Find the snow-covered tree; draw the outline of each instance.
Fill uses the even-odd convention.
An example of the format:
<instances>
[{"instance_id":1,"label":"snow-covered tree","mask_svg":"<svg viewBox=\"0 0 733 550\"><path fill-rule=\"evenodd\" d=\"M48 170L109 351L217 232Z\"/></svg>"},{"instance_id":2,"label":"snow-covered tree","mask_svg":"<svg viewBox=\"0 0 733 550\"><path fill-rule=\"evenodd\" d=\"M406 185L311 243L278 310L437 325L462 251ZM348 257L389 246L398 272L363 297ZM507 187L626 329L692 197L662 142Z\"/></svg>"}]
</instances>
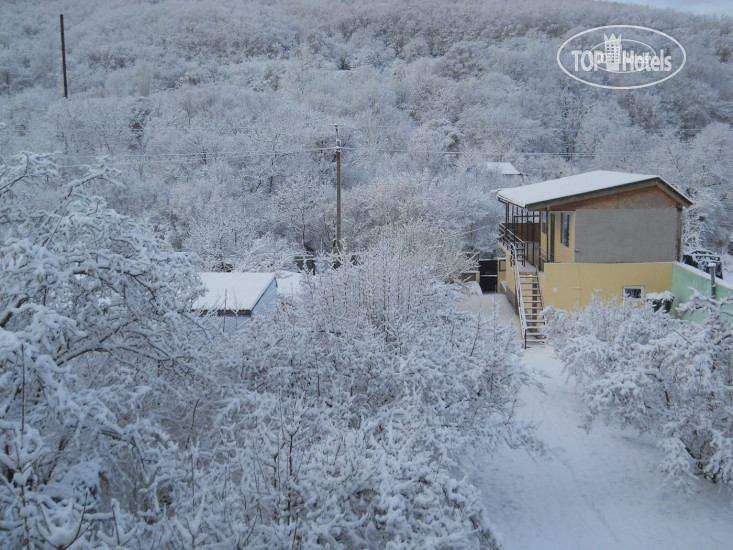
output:
<instances>
[{"instance_id":1,"label":"snow-covered tree","mask_svg":"<svg viewBox=\"0 0 733 550\"><path fill-rule=\"evenodd\" d=\"M237 337L240 358L230 364L219 401L224 404L216 416L215 438L198 429L200 454L207 454L208 467L195 471L197 490L182 494L175 502L190 502L176 510L181 545L201 535L201 509L209 510L208 540L227 547L239 543L271 547L463 548L493 548L497 546L476 491L461 475L461 450L480 449L489 452L504 444L536 450L540 448L529 426L518 424L513 415L518 390L533 381L519 361L519 348L510 330L496 322L455 310L451 304L454 289L443 282L451 274L440 261L427 266L423 260L438 251L419 252L421 228L394 228L358 257L357 264L341 259L341 268L304 279L299 296L267 317L256 319Z\"/></svg>"},{"instance_id":2,"label":"snow-covered tree","mask_svg":"<svg viewBox=\"0 0 733 550\"><path fill-rule=\"evenodd\" d=\"M320 181L312 174L303 173L289 179L275 194L268 217L280 231L289 237L289 242L296 242L304 249L317 250L330 249L331 243L328 239L329 231L335 220L335 194L331 188Z\"/></svg>"},{"instance_id":3,"label":"snow-covered tree","mask_svg":"<svg viewBox=\"0 0 733 550\"><path fill-rule=\"evenodd\" d=\"M574 315L557 314L551 324L556 352L567 363L567 372L575 378L588 410L587 427L597 418L658 436L663 455L661 467L672 483L686 487L693 476L700 476L729 486L733 484L733 299L716 300L695 295L689 303L679 308L685 311L703 311L706 319L699 323L680 320L662 312L628 302L618 306L595 301L589 307Z\"/></svg>"},{"instance_id":4,"label":"snow-covered tree","mask_svg":"<svg viewBox=\"0 0 733 550\"><path fill-rule=\"evenodd\" d=\"M258 223L249 218L245 211L239 211L236 207L217 198L208 204L205 211L219 209L219 216L202 216L190 225L189 235L184 241L184 248L198 255L202 271L271 271L287 267L292 263L294 255L299 251L298 247L269 233L262 234L258 229Z\"/></svg>"},{"instance_id":5,"label":"snow-covered tree","mask_svg":"<svg viewBox=\"0 0 733 550\"><path fill-rule=\"evenodd\" d=\"M23 153L0 167L0 332L0 442L0 538L4 547L66 548L72 545L124 544L122 532L132 530L141 537L147 521L154 524L165 505L156 488L171 466L163 457L177 446L171 435L190 405L190 390L202 382L197 373L204 333L187 313L201 286L197 275L184 255L171 252L138 223L113 211L88 191L91 184L115 183L115 174L102 165L73 180L61 177L51 156Z\"/></svg>"},{"instance_id":6,"label":"snow-covered tree","mask_svg":"<svg viewBox=\"0 0 733 550\"><path fill-rule=\"evenodd\" d=\"M0 288L0 351L4 368L0 376L0 500L0 539L6 546L60 548L136 544L178 548L283 547L373 547L496 548L497 544L476 491L461 475L461 453L468 448L491 452L501 444L541 451L531 428L513 418L518 391L533 380L519 361L519 349L510 331L497 323L455 310L451 304L461 248L424 224L383 228L372 246L355 260L340 258L341 268L305 279L300 295L235 335L218 335L218 347L188 312L201 286L186 256L171 252L138 223L109 209L89 188L114 182L115 173L102 166L74 179L61 177L51 157L28 153L3 166L0 190L4 199L0 213L2 280Z\"/></svg>"}]
</instances>

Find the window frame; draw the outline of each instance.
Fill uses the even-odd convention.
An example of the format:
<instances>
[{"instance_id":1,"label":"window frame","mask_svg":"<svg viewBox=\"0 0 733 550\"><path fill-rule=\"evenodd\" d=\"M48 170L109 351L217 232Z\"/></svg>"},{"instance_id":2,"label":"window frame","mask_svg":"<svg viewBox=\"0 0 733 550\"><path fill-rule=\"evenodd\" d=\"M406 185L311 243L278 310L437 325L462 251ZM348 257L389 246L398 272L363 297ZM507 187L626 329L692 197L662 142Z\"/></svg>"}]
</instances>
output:
<instances>
[{"instance_id":1,"label":"window frame","mask_svg":"<svg viewBox=\"0 0 733 550\"><path fill-rule=\"evenodd\" d=\"M624 285L622 288L622 295L624 300L641 301L645 299L645 285ZM635 296L629 295L629 291L638 291L639 296Z\"/></svg>"},{"instance_id":2,"label":"window frame","mask_svg":"<svg viewBox=\"0 0 733 550\"><path fill-rule=\"evenodd\" d=\"M567 248L571 247L570 246L570 213L561 212L560 233L560 243Z\"/></svg>"}]
</instances>

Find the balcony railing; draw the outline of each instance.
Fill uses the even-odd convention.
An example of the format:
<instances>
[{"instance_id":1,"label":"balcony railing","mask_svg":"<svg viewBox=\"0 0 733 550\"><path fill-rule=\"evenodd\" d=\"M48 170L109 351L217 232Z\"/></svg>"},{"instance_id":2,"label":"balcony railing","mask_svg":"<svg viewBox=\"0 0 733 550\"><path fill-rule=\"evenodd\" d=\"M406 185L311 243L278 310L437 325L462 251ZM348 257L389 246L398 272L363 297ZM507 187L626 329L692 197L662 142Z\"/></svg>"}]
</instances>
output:
<instances>
[{"instance_id":1,"label":"balcony railing","mask_svg":"<svg viewBox=\"0 0 733 550\"><path fill-rule=\"evenodd\" d=\"M512 265L518 264L526 266L526 261L527 243L518 236L515 232L508 228L506 224L502 223L500 226L500 242L507 248L510 253Z\"/></svg>"}]
</instances>

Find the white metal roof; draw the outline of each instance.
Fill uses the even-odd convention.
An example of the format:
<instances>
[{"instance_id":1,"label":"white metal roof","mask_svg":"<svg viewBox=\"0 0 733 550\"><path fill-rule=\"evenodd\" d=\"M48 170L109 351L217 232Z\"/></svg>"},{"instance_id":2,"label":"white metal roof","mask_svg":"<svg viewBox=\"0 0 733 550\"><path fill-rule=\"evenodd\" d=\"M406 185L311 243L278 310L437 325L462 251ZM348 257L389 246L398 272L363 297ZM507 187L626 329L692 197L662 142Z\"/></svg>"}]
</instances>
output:
<instances>
[{"instance_id":1,"label":"white metal roof","mask_svg":"<svg viewBox=\"0 0 733 550\"><path fill-rule=\"evenodd\" d=\"M599 170L518 187L501 189L497 195L500 199L522 207L533 204L538 204L604 190L653 179L662 179L657 175L629 173ZM672 190L683 198L689 200L685 195L667 184Z\"/></svg>"},{"instance_id":2,"label":"white metal roof","mask_svg":"<svg viewBox=\"0 0 733 550\"><path fill-rule=\"evenodd\" d=\"M486 163L486 166L489 170L498 172L503 175L522 175L510 162L490 162L492 161Z\"/></svg>"},{"instance_id":3,"label":"white metal roof","mask_svg":"<svg viewBox=\"0 0 733 550\"><path fill-rule=\"evenodd\" d=\"M275 278L275 273L231 272L204 272L199 274L207 290L205 295L197 299L193 306L194 310L218 311L225 310L230 311L253 310L262 296L272 283Z\"/></svg>"}]
</instances>

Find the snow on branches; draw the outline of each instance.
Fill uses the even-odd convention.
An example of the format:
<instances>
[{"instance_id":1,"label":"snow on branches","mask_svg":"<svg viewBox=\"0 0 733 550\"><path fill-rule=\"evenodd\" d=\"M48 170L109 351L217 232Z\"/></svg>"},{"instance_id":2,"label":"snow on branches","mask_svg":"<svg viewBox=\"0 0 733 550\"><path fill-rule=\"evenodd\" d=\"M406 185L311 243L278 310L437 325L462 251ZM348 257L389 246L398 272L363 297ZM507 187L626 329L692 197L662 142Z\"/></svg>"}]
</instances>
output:
<instances>
[{"instance_id":1,"label":"snow on branches","mask_svg":"<svg viewBox=\"0 0 733 550\"><path fill-rule=\"evenodd\" d=\"M490 451L502 444L539 449L530 427L518 424L513 415L518 389L532 382L519 361L519 348L509 329L450 307L452 288L443 282L442 263L423 263L435 250L425 254L413 246L414 230L406 226L384 236L354 263L341 259L341 268L305 278L298 297L264 318L255 318L237 338L240 356L230 367L217 418L218 438L206 444L210 467L197 471L198 485L208 490L198 497L211 508L209 531L220 543L245 540L252 546L270 547L399 548L492 548L497 546L476 489L456 474L460 471L459 454L467 448ZM182 516L195 518L200 501L189 497L190 505ZM423 230L426 247L440 245Z\"/></svg>"},{"instance_id":2,"label":"snow on branches","mask_svg":"<svg viewBox=\"0 0 733 550\"><path fill-rule=\"evenodd\" d=\"M76 178L60 176L51 158L28 154L2 171L0 218L0 362L0 544L25 548L125 546L188 548L290 547L295 548L498 548L498 543L484 513L479 492L461 476L461 453L468 448L490 452L503 444L541 451L531 426L518 423L514 415L518 392L533 379L520 363L518 346L508 328L451 307L456 292L451 283L467 261L455 242L425 222L382 228L371 247L356 258L337 258L340 268L304 278L300 293L264 317L257 317L234 334L206 332L207 321L189 313L202 285L187 257L169 250L137 222L112 210L91 190L113 176L102 166Z\"/></svg>"},{"instance_id":3,"label":"snow on branches","mask_svg":"<svg viewBox=\"0 0 733 550\"><path fill-rule=\"evenodd\" d=\"M82 547L134 512L143 513L154 508L154 483L160 467L159 457L171 443L163 424L175 417L176 401L183 393L178 389L193 383L197 353L194 323L184 313L198 293L200 280L183 255L170 252L138 223L107 208L103 200L90 194L90 186L112 181L115 175L102 165L74 179L62 180L51 156L28 154L18 156L0 174L0 362L3 366L0 383L0 537L9 547ZM119 502L113 514L112 499Z\"/></svg>"},{"instance_id":4,"label":"snow on branches","mask_svg":"<svg viewBox=\"0 0 733 550\"><path fill-rule=\"evenodd\" d=\"M680 320L664 313L630 303L619 306L603 303L596 298L592 305L576 314L557 313L551 324L556 353L567 363L567 373L575 378L588 409L588 428L596 418L656 435L664 455L661 467L673 484L687 488L694 475L733 487L733 297L717 300L698 295L679 309L705 311L705 321L697 323Z\"/></svg>"}]
</instances>

